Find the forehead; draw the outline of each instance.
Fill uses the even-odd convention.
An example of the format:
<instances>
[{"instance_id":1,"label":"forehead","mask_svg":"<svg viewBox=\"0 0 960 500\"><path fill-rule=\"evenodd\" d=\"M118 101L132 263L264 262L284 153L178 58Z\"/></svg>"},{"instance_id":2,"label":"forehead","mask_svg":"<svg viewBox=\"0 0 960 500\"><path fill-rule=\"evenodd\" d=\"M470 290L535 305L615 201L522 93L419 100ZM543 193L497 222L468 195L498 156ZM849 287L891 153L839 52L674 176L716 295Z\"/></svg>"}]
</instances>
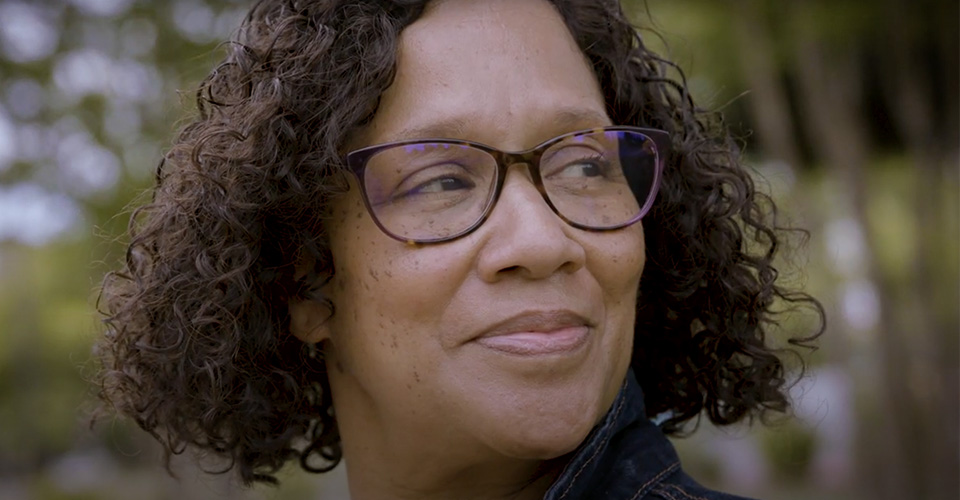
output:
<instances>
[{"instance_id":1,"label":"forehead","mask_svg":"<svg viewBox=\"0 0 960 500\"><path fill-rule=\"evenodd\" d=\"M545 130L546 125L555 124L556 131L542 130L545 135L602 125L606 117L602 94L588 61L579 48L558 12L546 0L446 0L429 4L422 17L405 29L400 38L395 80L382 97L376 116L361 138L359 146L395 140L439 136L490 142L516 135L516 126L529 130L532 121ZM520 149L522 144L501 144L505 148ZM570 117L584 117L579 122Z\"/></svg>"}]
</instances>

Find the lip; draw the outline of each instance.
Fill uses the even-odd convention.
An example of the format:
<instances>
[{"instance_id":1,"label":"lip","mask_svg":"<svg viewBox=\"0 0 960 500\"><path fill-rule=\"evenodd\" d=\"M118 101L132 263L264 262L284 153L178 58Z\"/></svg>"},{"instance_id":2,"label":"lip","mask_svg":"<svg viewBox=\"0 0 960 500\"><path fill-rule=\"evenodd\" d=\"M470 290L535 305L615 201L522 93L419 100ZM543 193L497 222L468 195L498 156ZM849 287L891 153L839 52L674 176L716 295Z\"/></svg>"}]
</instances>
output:
<instances>
[{"instance_id":1,"label":"lip","mask_svg":"<svg viewBox=\"0 0 960 500\"><path fill-rule=\"evenodd\" d=\"M540 311L523 313L510 317L491 326L474 339L477 344L493 350L516 355L533 356L568 353L575 351L584 345L589 337L592 325L590 321L571 311L559 310L557 311Z\"/></svg>"}]
</instances>

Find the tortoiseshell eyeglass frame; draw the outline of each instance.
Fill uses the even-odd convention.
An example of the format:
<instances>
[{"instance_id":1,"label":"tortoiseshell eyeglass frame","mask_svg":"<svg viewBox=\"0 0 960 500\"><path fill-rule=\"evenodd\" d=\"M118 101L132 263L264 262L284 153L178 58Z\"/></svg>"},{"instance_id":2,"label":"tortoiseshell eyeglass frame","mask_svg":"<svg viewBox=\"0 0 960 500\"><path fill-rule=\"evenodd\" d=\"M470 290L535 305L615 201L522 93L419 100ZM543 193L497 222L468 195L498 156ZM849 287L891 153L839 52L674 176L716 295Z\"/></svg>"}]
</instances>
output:
<instances>
[{"instance_id":1,"label":"tortoiseshell eyeglass frame","mask_svg":"<svg viewBox=\"0 0 960 500\"><path fill-rule=\"evenodd\" d=\"M626 126L609 126L572 132L555 137L525 151L507 152L481 143L464 140L443 138L433 138L402 140L365 147L348 153L345 158L347 167L357 180L366 209L379 229L392 238L413 245L445 242L465 236L480 227L491 213L502 192L508 168L515 164L528 164L533 183L550 209L562 220L573 227L590 231L611 231L631 225L641 220L653 204L660 186L665 163L670 151L670 135L662 130L650 128ZM412 239L393 233L381 223L371 205L364 179L368 161L379 153L392 148L420 144L444 144L466 146L487 153L496 160L497 168L494 190L482 213L474 223L461 231L444 237ZM639 212L627 221L612 226L598 227L581 224L571 220L562 214L551 200L544 186L540 171L540 160L544 152L557 143L578 136L607 132L628 132L638 134L653 141L656 157L652 184L645 200L638 200L642 204Z\"/></svg>"}]
</instances>

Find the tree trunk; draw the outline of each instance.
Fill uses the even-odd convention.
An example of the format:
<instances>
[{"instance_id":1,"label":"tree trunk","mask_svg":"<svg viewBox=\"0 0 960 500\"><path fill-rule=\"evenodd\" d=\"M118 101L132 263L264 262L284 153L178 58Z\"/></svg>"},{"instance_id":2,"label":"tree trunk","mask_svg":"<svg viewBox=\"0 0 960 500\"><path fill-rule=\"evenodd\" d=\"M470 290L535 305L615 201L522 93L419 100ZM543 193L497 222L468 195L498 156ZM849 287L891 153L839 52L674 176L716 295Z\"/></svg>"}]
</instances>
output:
<instances>
[{"instance_id":1,"label":"tree trunk","mask_svg":"<svg viewBox=\"0 0 960 500\"><path fill-rule=\"evenodd\" d=\"M755 130L760 146L768 158L783 161L796 170L800 165L797 138L791 118L788 99L773 49L776 45L771 34L769 18L764 15L766 1L758 0L743 0L735 2L736 14L732 16L736 23L735 31L741 70L751 93L746 102L756 125Z\"/></svg>"},{"instance_id":2,"label":"tree trunk","mask_svg":"<svg viewBox=\"0 0 960 500\"><path fill-rule=\"evenodd\" d=\"M850 48L829 50L814 31L815 22L810 18L818 5L807 2L789 3L792 27L796 28L794 54L803 121L814 152L830 176L834 177L846 195L832 207L835 212L853 218L867 237L862 256L864 276L877 286L880 317L876 329L880 361L878 369L883 390L879 424L882 430L869 438L869 444L876 447L875 463L861 471L862 490L873 489L869 498L914 498L915 475L903 467L916 462L908 442L911 424L905 413L910 411L912 399L902 376L902 368L910 363L904 356L891 298L895 288L886 280L872 251L870 226L867 215L867 197L864 172L868 149L866 129L862 120L860 85L862 81L856 53Z\"/></svg>"},{"instance_id":3,"label":"tree trunk","mask_svg":"<svg viewBox=\"0 0 960 500\"><path fill-rule=\"evenodd\" d=\"M916 446L926 451L920 480L928 489L925 498L955 498L959 491L956 474L960 467L960 442L956 427L960 420L956 334L958 325L953 319L957 302L956 280L945 278L938 252L951 247L956 221L947 210L945 186L956 185L951 178L955 165L948 156L953 152L949 140L943 140L945 129L949 131L958 109L948 109L956 102L956 90L943 98L948 107L944 122L938 123L934 110L932 61L916 57L918 53L943 42L935 36L925 38L923 28L929 14L895 0L887 0L884 5L887 24L885 53L887 57L885 96L896 126L905 143L910 165L916 174L915 205L916 250L911 263L913 328L910 335L915 369L908 373L914 389L914 402L922 439ZM940 68L948 78L958 62L954 61Z\"/></svg>"}]
</instances>

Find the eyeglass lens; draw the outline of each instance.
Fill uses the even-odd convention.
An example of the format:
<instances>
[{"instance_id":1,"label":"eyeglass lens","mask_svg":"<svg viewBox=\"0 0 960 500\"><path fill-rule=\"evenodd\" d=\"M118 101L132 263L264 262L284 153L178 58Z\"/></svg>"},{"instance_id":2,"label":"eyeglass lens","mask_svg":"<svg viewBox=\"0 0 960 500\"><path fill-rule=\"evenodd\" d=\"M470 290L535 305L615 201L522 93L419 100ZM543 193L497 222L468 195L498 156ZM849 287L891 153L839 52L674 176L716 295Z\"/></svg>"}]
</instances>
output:
<instances>
[{"instance_id":1,"label":"eyeglass lens","mask_svg":"<svg viewBox=\"0 0 960 500\"><path fill-rule=\"evenodd\" d=\"M495 198L498 170L497 157L483 149L452 141L402 144L382 150L369 158L364 169L363 184L371 211L382 227L398 238L416 241L427 241L454 237L469 229L484 217ZM617 228L636 221L647 206L657 180L657 152L653 140L638 132L617 130L591 132L568 136L549 146L540 157L539 168L544 192L557 213L573 224L584 228L600 230Z\"/></svg>"}]
</instances>

